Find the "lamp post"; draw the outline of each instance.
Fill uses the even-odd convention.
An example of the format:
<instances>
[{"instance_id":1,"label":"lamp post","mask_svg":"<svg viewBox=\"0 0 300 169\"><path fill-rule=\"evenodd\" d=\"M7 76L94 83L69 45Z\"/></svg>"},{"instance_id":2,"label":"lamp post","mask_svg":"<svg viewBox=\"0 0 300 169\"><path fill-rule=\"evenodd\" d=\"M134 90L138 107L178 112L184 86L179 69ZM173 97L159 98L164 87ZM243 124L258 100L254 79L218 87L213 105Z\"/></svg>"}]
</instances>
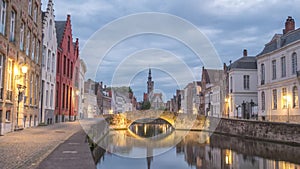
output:
<instances>
[{"instance_id":1,"label":"lamp post","mask_svg":"<svg viewBox=\"0 0 300 169\"><path fill-rule=\"evenodd\" d=\"M17 84L18 93L17 106L17 114L16 125L15 130L19 130L19 109L20 105L19 105L23 98L23 93L26 88L26 86L21 84ZM25 65L24 64L21 68L21 72L24 74L20 75L17 75L16 78L17 80L21 78L22 77L24 77L28 70L28 67Z\"/></svg>"}]
</instances>

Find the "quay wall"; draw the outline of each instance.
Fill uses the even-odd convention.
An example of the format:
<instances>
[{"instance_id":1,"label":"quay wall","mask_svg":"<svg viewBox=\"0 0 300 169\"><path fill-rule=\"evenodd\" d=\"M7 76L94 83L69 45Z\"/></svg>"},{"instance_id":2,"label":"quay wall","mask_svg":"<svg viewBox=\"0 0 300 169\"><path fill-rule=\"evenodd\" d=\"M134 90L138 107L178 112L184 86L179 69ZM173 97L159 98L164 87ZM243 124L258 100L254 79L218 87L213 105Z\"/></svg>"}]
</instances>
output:
<instances>
[{"instance_id":1,"label":"quay wall","mask_svg":"<svg viewBox=\"0 0 300 169\"><path fill-rule=\"evenodd\" d=\"M211 126L194 126L193 129L198 130L205 130L218 133L246 138L250 138L274 142L279 142L291 144L300 145L300 124L274 122L260 121L242 120L236 119L232 119L220 118L222 119L214 118L205 119L213 122L218 123L214 129L215 130L211 130Z\"/></svg>"}]
</instances>

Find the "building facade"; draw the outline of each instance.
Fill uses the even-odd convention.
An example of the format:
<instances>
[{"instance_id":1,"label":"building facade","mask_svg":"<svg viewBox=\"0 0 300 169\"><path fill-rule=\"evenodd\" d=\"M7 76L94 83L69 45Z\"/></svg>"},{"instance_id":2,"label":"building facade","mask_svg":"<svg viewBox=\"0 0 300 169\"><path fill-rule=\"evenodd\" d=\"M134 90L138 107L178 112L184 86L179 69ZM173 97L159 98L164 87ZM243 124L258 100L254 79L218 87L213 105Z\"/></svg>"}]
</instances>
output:
<instances>
[{"instance_id":1,"label":"building facade","mask_svg":"<svg viewBox=\"0 0 300 169\"><path fill-rule=\"evenodd\" d=\"M42 33L43 41L42 56L41 79L42 77L41 87L40 112L40 123L50 124L54 123L55 115L54 116L55 106L55 98L56 72L57 44L54 13L54 5L52 1L53 0L49 0L46 11L42 14L43 28Z\"/></svg>"},{"instance_id":2,"label":"building facade","mask_svg":"<svg viewBox=\"0 0 300 169\"><path fill-rule=\"evenodd\" d=\"M299 98L300 78L300 67L299 69L300 61L300 28L295 29L295 22L293 18L289 16L286 20L285 25L285 29L283 30L283 34L275 34L269 43L266 44L262 52L257 56L258 74L258 92L259 114L259 119L265 120L286 122L287 121L292 121L299 122L300 120Z\"/></svg>"},{"instance_id":3,"label":"building facade","mask_svg":"<svg viewBox=\"0 0 300 169\"><path fill-rule=\"evenodd\" d=\"M100 114L109 114L110 110L111 112L112 102L112 92L111 88L107 88L106 85L103 85L103 82L101 82L96 84L96 90L97 100L98 106L100 110ZM127 91L128 93L128 90Z\"/></svg>"},{"instance_id":4,"label":"building facade","mask_svg":"<svg viewBox=\"0 0 300 169\"><path fill-rule=\"evenodd\" d=\"M75 120L78 115L78 96L75 94L78 93L79 69L78 65L80 65L79 58L79 42L77 38L75 42L73 42L71 20L71 16L67 15L67 21L55 21L57 40L58 48L57 46L56 82L55 117L55 122L59 122L70 121Z\"/></svg>"},{"instance_id":5,"label":"building facade","mask_svg":"<svg viewBox=\"0 0 300 169\"><path fill-rule=\"evenodd\" d=\"M183 91L183 95L181 103L181 110L180 112L188 114L199 114L200 102L200 96L199 96L201 89L201 82L193 82L191 83L190 83L185 87Z\"/></svg>"},{"instance_id":6,"label":"building facade","mask_svg":"<svg viewBox=\"0 0 300 169\"><path fill-rule=\"evenodd\" d=\"M203 66L202 70L202 74L201 87L202 85L201 91L199 95L200 97L200 106L199 110L200 114L208 116L219 117L225 116L224 115L224 103L225 97L226 95L224 91L226 91L226 82L223 81L226 80L226 77L223 70L209 69L205 69Z\"/></svg>"},{"instance_id":7,"label":"building facade","mask_svg":"<svg viewBox=\"0 0 300 169\"><path fill-rule=\"evenodd\" d=\"M83 108L83 117L81 118L94 118L95 116L100 114L100 110L97 101L97 95L96 82L90 79L89 79L85 82L84 83L84 91Z\"/></svg>"},{"instance_id":8,"label":"building facade","mask_svg":"<svg viewBox=\"0 0 300 169\"><path fill-rule=\"evenodd\" d=\"M38 117L40 86L41 48L42 40L41 1L19 1L15 0L7 1L1 0L0 3L0 70L0 135L19 129L38 125Z\"/></svg>"},{"instance_id":9,"label":"building facade","mask_svg":"<svg viewBox=\"0 0 300 169\"><path fill-rule=\"evenodd\" d=\"M243 57L239 59L233 63L229 66L229 96L226 100L225 108L230 117L250 119L256 119L257 113L252 110L254 106L258 104L257 99L257 65L256 58L248 55L246 50L243 51Z\"/></svg>"},{"instance_id":10,"label":"building facade","mask_svg":"<svg viewBox=\"0 0 300 169\"><path fill-rule=\"evenodd\" d=\"M87 71L87 67L85 63L82 59L80 59L80 63L79 80L79 87L78 87L79 89L77 93L75 94L78 95L78 113L79 119L82 119L84 116L83 109L84 107L83 102L84 96L85 78L85 74Z\"/></svg>"}]
</instances>

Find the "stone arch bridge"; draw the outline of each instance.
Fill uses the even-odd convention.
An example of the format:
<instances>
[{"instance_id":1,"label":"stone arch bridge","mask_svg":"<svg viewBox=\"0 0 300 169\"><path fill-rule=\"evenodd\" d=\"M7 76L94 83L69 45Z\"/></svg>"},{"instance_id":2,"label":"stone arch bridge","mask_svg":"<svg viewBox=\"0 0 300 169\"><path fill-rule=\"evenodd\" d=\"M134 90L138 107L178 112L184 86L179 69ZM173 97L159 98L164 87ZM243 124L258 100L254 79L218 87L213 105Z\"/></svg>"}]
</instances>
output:
<instances>
[{"instance_id":1,"label":"stone arch bridge","mask_svg":"<svg viewBox=\"0 0 300 169\"><path fill-rule=\"evenodd\" d=\"M187 129L187 130L195 128L200 129L206 126L207 126L207 122L205 116L199 116L191 114L181 114L169 112L161 111L149 110L145 110L147 111L135 111L118 114L105 115L106 120L109 122L110 128L115 129L125 129L129 128L130 125L135 122L143 122L143 120L148 119L161 119L171 124L174 129Z\"/></svg>"}]
</instances>

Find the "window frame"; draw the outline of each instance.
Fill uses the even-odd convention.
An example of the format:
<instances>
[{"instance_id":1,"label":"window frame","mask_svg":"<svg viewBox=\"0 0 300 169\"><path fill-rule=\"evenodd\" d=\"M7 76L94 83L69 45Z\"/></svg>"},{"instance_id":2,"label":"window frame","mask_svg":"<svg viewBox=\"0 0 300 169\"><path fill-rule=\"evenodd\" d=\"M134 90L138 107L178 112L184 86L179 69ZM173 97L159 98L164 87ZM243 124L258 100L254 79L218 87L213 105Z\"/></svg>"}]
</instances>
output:
<instances>
[{"instance_id":1,"label":"window frame","mask_svg":"<svg viewBox=\"0 0 300 169\"><path fill-rule=\"evenodd\" d=\"M292 55L291 61L292 63L291 62L292 66L292 75L295 75L297 72L297 65L298 67L297 62L297 54L295 51Z\"/></svg>"},{"instance_id":2,"label":"window frame","mask_svg":"<svg viewBox=\"0 0 300 169\"><path fill-rule=\"evenodd\" d=\"M275 64L277 64L276 60L272 60L272 80L276 80L277 76L277 65Z\"/></svg>"},{"instance_id":3,"label":"window frame","mask_svg":"<svg viewBox=\"0 0 300 169\"><path fill-rule=\"evenodd\" d=\"M15 42L15 37L16 31L15 33L16 29L15 30L16 26L16 16L17 14L15 10L13 9L11 10L10 21L10 26L9 37L9 41L11 42Z\"/></svg>"},{"instance_id":4,"label":"window frame","mask_svg":"<svg viewBox=\"0 0 300 169\"><path fill-rule=\"evenodd\" d=\"M0 34L1 32L4 36L5 34L6 23L7 7L7 2L4 0L2 0L0 4Z\"/></svg>"},{"instance_id":5,"label":"window frame","mask_svg":"<svg viewBox=\"0 0 300 169\"><path fill-rule=\"evenodd\" d=\"M282 78L286 77L286 57L284 56L282 57L281 58L281 76Z\"/></svg>"}]
</instances>

